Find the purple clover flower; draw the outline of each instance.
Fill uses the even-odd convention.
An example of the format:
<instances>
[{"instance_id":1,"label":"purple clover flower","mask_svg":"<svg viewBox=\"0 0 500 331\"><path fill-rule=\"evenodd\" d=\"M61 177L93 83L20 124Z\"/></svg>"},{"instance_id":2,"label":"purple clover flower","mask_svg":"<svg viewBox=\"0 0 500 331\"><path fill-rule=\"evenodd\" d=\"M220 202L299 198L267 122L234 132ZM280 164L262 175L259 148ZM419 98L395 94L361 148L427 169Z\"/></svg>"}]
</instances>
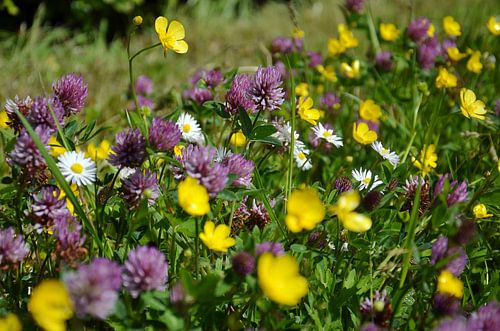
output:
<instances>
[{"instance_id":1,"label":"purple clover flower","mask_svg":"<svg viewBox=\"0 0 500 331\"><path fill-rule=\"evenodd\" d=\"M123 198L127 204L131 208L137 208L140 204L143 199L147 199L148 203L148 206L152 206L155 202L159 194L159 192L156 173L146 170L146 173L143 174L140 169L136 169L136 171L130 176L123 180L123 184L122 188L123 192Z\"/></svg>"},{"instance_id":2,"label":"purple clover flower","mask_svg":"<svg viewBox=\"0 0 500 331\"><path fill-rule=\"evenodd\" d=\"M149 129L149 142L152 147L159 151L165 152L175 147L179 142L182 134L175 122L163 120L159 118L154 118L151 125Z\"/></svg>"},{"instance_id":3,"label":"purple clover flower","mask_svg":"<svg viewBox=\"0 0 500 331\"><path fill-rule=\"evenodd\" d=\"M377 53L375 57L375 64L376 68L380 69L380 70L388 72L392 70L393 66L392 55L392 53L388 51L383 51L378 53Z\"/></svg>"},{"instance_id":4,"label":"purple clover flower","mask_svg":"<svg viewBox=\"0 0 500 331\"><path fill-rule=\"evenodd\" d=\"M28 133L23 128L17 139L13 150L9 155L9 162L14 163L20 166L32 177L38 172L46 168L46 164L45 161L34 142ZM40 139L47 149L49 149L48 143L50 136L49 130L46 126L42 126L35 127L35 131Z\"/></svg>"},{"instance_id":5,"label":"purple clover flower","mask_svg":"<svg viewBox=\"0 0 500 331\"><path fill-rule=\"evenodd\" d=\"M352 185L352 181L348 178L350 177L342 176L344 177L337 178L334 183L334 186L336 190L340 193L342 193L347 192L352 190L353 186Z\"/></svg>"},{"instance_id":6,"label":"purple clover flower","mask_svg":"<svg viewBox=\"0 0 500 331\"><path fill-rule=\"evenodd\" d=\"M226 111L232 114L237 114L239 108L241 108L248 112L256 112L256 105L249 96L248 93L251 83L251 78L247 75L238 74L233 78L232 84L230 88L225 97L226 101Z\"/></svg>"},{"instance_id":7,"label":"purple clover flower","mask_svg":"<svg viewBox=\"0 0 500 331\"><path fill-rule=\"evenodd\" d=\"M340 108L340 100L339 96L332 92L326 92L321 96L320 101L320 103L321 107L325 108L329 111L331 112Z\"/></svg>"},{"instance_id":8,"label":"purple clover flower","mask_svg":"<svg viewBox=\"0 0 500 331\"><path fill-rule=\"evenodd\" d=\"M213 197L219 192L223 190L228 180L229 169L225 166L215 160L216 154L217 152L215 148L208 146L189 145L184 149L180 162L184 169L187 175L198 180L208 191L210 196Z\"/></svg>"},{"instance_id":9,"label":"purple clover flower","mask_svg":"<svg viewBox=\"0 0 500 331\"><path fill-rule=\"evenodd\" d=\"M18 135L24 127L21 122L16 113L17 110L22 113L25 117L28 116L33 104L33 100L28 96L21 100L17 95L14 99L7 99L5 106L5 109L11 126Z\"/></svg>"},{"instance_id":10,"label":"purple clover flower","mask_svg":"<svg viewBox=\"0 0 500 331\"><path fill-rule=\"evenodd\" d=\"M465 251L462 247L458 246L449 247L449 242L448 238L444 236L440 236L432 246L431 265L435 265L444 258L453 257L443 268L448 270L456 276L460 275L463 271L468 261L467 255Z\"/></svg>"},{"instance_id":11,"label":"purple clover flower","mask_svg":"<svg viewBox=\"0 0 500 331\"><path fill-rule=\"evenodd\" d=\"M83 317L88 314L99 319L104 320L113 312L122 282L121 276L122 270L119 264L105 258L96 258L89 264L83 264L78 267L77 271L67 273L62 277L67 287L75 307L75 311L79 317Z\"/></svg>"},{"instance_id":12,"label":"purple clover flower","mask_svg":"<svg viewBox=\"0 0 500 331\"><path fill-rule=\"evenodd\" d=\"M87 253L87 250L83 247L86 237L82 233L82 225L73 216L69 215L68 217L55 219L53 228L54 232L54 237L56 237L58 241L56 247L56 254L71 267L75 267L77 261L83 259Z\"/></svg>"},{"instance_id":13,"label":"purple clover flower","mask_svg":"<svg viewBox=\"0 0 500 331\"><path fill-rule=\"evenodd\" d=\"M61 102L54 96L47 98L39 96L34 99L28 114L27 119L34 128L41 125L45 126L46 130L49 130L51 134L57 131L57 126L53 117L51 113L50 108L53 110L59 123L64 126L64 109Z\"/></svg>"},{"instance_id":14,"label":"purple clover flower","mask_svg":"<svg viewBox=\"0 0 500 331\"><path fill-rule=\"evenodd\" d=\"M271 48L271 52L274 53L278 53L283 54L283 55L292 53L294 49L294 45L292 40L290 38L282 37L277 37L272 41Z\"/></svg>"},{"instance_id":15,"label":"purple clover flower","mask_svg":"<svg viewBox=\"0 0 500 331\"><path fill-rule=\"evenodd\" d=\"M315 68L316 66L324 64L323 63L323 58L321 54L322 53L311 51L307 52L307 54L309 60L309 67Z\"/></svg>"},{"instance_id":16,"label":"purple clover flower","mask_svg":"<svg viewBox=\"0 0 500 331\"><path fill-rule=\"evenodd\" d=\"M417 60L420 65L424 70L428 70L433 68L434 64L435 58L442 53L442 49L440 44L436 36L432 38L428 38L423 41L418 47L417 54Z\"/></svg>"},{"instance_id":17,"label":"purple clover flower","mask_svg":"<svg viewBox=\"0 0 500 331\"><path fill-rule=\"evenodd\" d=\"M216 68L205 72L204 76L204 80L206 84L208 87L213 89L220 85L221 84L223 80L222 73L220 69Z\"/></svg>"},{"instance_id":18,"label":"purple clover flower","mask_svg":"<svg viewBox=\"0 0 500 331\"><path fill-rule=\"evenodd\" d=\"M463 316L455 316L455 317L441 321L439 325L432 330L434 331L468 331L466 320Z\"/></svg>"},{"instance_id":19,"label":"purple clover flower","mask_svg":"<svg viewBox=\"0 0 500 331\"><path fill-rule=\"evenodd\" d=\"M201 106L204 102L212 100L214 98L212 93L209 89L197 87L193 87L193 88L185 90L183 93L183 97L186 99L191 101Z\"/></svg>"},{"instance_id":20,"label":"purple clover flower","mask_svg":"<svg viewBox=\"0 0 500 331\"><path fill-rule=\"evenodd\" d=\"M241 276L245 276L252 273L254 271L255 267L255 257L249 253L245 251L241 251L234 256L232 260L232 265L233 269L237 274Z\"/></svg>"},{"instance_id":21,"label":"purple clover flower","mask_svg":"<svg viewBox=\"0 0 500 331\"><path fill-rule=\"evenodd\" d=\"M435 294L433 302L433 307L436 312L441 315L453 315L457 313L460 309L460 302L458 298L452 295L445 293L441 293L439 292Z\"/></svg>"},{"instance_id":22,"label":"purple clover flower","mask_svg":"<svg viewBox=\"0 0 500 331\"><path fill-rule=\"evenodd\" d=\"M434 243L432 247L431 264L434 265L440 260L446 257L446 253L448 250L448 238L445 236L440 236Z\"/></svg>"},{"instance_id":23,"label":"purple clover flower","mask_svg":"<svg viewBox=\"0 0 500 331\"><path fill-rule=\"evenodd\" d=\"M500 330L500 303L497 301L492 301L486 305L481 307L475 312L471 315L468 321L467 326L467 331L489 331Z\"/></svg>"},{"instance_id":24,"label":"purple clover flower","mask_svg":"<svg viewBox=\"0 0 500 331\"><path fill-rule=\"evenodd\" d=\"M223 164L228 168L228 173L236 175L236 179L232 182L232 186L240 186L249 187L251 183L252 178L252 173L255 166L253 161L245 159L243 155L239 154L231 154L223 160Z\"/></svg>"},{"instance_id":25,"label":"purple clover flower","mask_svg":"<svg viewBox=\"0 0 500 331\"><path fill-rule=\"evenodd\" d=\"M144 138L138 129L129 129L116 134L116 144L110 148L115 152L110 154L109 161L112 165L119 167L128 167L132 168L140 166L146 157L146 143Z\"/></svg>"},{"instance_id":26,"label":"purple clover flower","mask_svg":"<svg viewBox=\"0 0 500 331\"><path fill-rule=\"evenodd\" d=\"M154 102L153 100L148 98L145 96L141 95L137 95L137 99L139 107L139 108L146 107L153 109L154 107ZM132 107L135 107L135 104L132 104Z\"/></svg>"},{"instance_id":27,"label":"purple clover flower","mask_svg":"<svg viewBox=\"0 0 500 331\"><path fill-rule=\"evenodd\" d=\"M280 71L273 66L269 66L264 68L260 67L257 70L251 82L250 88L248 93L259 109L264 110L272 111L280 108L284 100L285 93L282 87L282 83Z\"/></svg>"},{"instance_id":28,"label":"purple clover flower","mask_svg":"<svg viewBox=\"0 0 500 331\"><path fill-rule=\"evenodd\" d=\"M9 268L15 265L23 260L29 252L29 247L24 241L22 235L16 235L14 229L10 227L6 229L0 229L0 270Z\"/></svg>"},{"instance_id":29,"label":"purple clover flower","mask_svg":"<svg viewBox=\"0 0 500 331\"><path fill-rule=\"evenodd\" d=\"M256 255L259 256L267 252L271 252L273 255L277 256L281 256L285 254L284 248L283 248L282 244L278 242L273 242L265 241L260 244L257 245L255 249Z\"/></svg>"},{"instance_id":30,"label":"purple clover flower","mask_svg":"<svg viewBox=\"0 0 500 331\"><path fill-rule=\"evenodd\" d=\"M350 11L352 12L361 13L363 10L364 4L364 0L346 0L345 3L346 8Z\"/></svg>"},{"instance_id":31,"label":"purple clover flower","mask_svg":"<svg viewBox=\"0 0 500 331\"><path fill-rule=\"evenodd\" d=\"M32 196L33 202L31 208L31 217L39 224L46 226L51 226L57 219L64 218L71 216L66 204L66 199L60 199L61 190L54 186L46 186L41 189L39 193Z\"/></svg>"},{"instance_id":32,"label":"purple clover flower","mask_svg":"<svg viewBox=\"0 0 500 331\"><path fill-rule=\"evenodd\" d=\"M146 96L152 93L153 89L153 83L151 79L145 75L141 75L136 79L135 84L135 89L137 94L139 95Z\"/></svg>"},{"instance_id":33,"label":"purple clover flower","mask_svg":"<svg viewBox=\"0 0 500 331\"><path fill-rule=\"evenodd\" d=\"M408 37L415 42L420 42L428 36L427 34L430 26L430 22L428 18L423 16L414 19L410 23L407 30Z\"/></svg>"},{"instance_id":34,"label":"purple clover flower","mask_svg":"<svg viewBox=\"0 0 500 331\"><path fill-rule=\"evenodd\" d=\"M450 192L447 196L446 200L447 204L449 207L457 203L463 202L467 200L467 193L468 195L467 186L467 182L465 181L459 182L455 180L450 183Z\"/></svg>"},{"instance_id":35,"label":"purple clover flower","mask_svg":"<svg viewBox=\"0 0 500 331\"><path fill-rule=\"evenodd\" d=\"M164 290L166 286L168 270L168 266L164 254L156 248L151 246L139 246L135 249L130 251L127 259L124 264L123 277L123 284L128 290L132 297L137 298L142 292L154 290Z\"/></svg>"},{"instance_id":36,"label":"purple clover flower","mask_svg":"<svg viewBox=\"0 0 500 331\"><path fill-rule=\"evenodd\" d=\"M71 73L62 77L51 86L56 96L62 104L66 116L73 114L79 113L84 107L88 92L88 87L82 76L79 76L73 73Z\"/></svg>"}]
</instances>

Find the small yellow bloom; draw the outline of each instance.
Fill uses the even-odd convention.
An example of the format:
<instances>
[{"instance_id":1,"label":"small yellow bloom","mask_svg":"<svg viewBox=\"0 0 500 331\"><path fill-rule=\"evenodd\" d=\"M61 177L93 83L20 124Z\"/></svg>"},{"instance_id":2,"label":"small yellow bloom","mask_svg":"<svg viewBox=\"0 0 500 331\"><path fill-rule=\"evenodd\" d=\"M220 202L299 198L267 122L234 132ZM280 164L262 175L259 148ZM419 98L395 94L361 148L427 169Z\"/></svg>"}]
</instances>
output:
<instances>
[{"instance_id":1,"label":"small yellow bloom","mask_svg":"<svg viewBox=\"0 0 500 331\"><path fill-rule=\"evenodd\" d=\"M0 111L0 128L10 128L10 121L8 115L6 111Z\"/></svg>"},{"instance_id":2,"label":"small yellow bloom","mask_svg":"<svg viewBox=\"0 0 500 331\"><path fill-rule=\"evenodd\" d=\"M133 24L137 26L140 26L142 24L143 20L142 16L138 16L140 15L136 16L133 19Z\"/></svg>"},{"instance_id":3,"label":"small yellow bloom","mask_svg":"<svg viewBox=\"0 0 500 331\"><path fill-rule=\"evenodd\" d=\"M230 143L235 146L238 147L244 146L245 145L247 140L246 139L245 135L243 134L241 130L239 130L239 131L232 134L230 139Z\"/></svg>"},{"instance_id":4,"label":"small yellow bloom","mask_svg":"<svg viewBox=\"0 0 500 331\"><path fill-rule=\"evenodd\" d=\"M499 18L495 16L491 16L488 20L487 23L487 27L490 32L494 35L496 36L500 35L500 21L496 19Z\"/></svg>"},{"instance_id":5,"label":"small yellow bloom","mask_svg":"<svg viewBox=\"0 0 500 331\"><path fill-rule=\"evenodd\" d=\"M358 40L354 35L348 28L347 25L343 24L339 24L338 27L339 36L339 40L343 47L347 49L350 48L354 48L358 46L359 45L359 41Z\"/></svg>"},{"instance_id":6,"label":"small yellow bloom","mask_svg":"<svg viewBox=\"0 0 500 331\"><path fill-rule=\"evenodd\" d=\"M401 32L400 31L396 26L395 24L389 23L380 23L379 30L380 30L380 34L383 40L390 41L390 42L394 41L399 38Z\"/></svg>"},{"instance_id":7,"label":"small yellow bloom","mask_svg":"<svg viewBox=\"0 0 500 331\"><path fill-rule=\"evenodd\" d=\"M427 36L431 38L433 37L435 32L435 28L433 24L431 23L429 26L427 33Z\"/></svg>"},{"instance_id":8,"label":"small yellow bloom","mask_svg":"<svg viewBox=\"0 0 500 331\"><path fill-rule=\"evenodd\" d=\"M57 158L61 155L67 152L67 151L57 140L57 138L52 136L49 140L50 152L50 153L53 157Z\"/></svg>"},{"instance_id":9,"label":"small yellow bloom","mask_svg":"<svg viewBox=\"0 0 500 331\"><path fill-rule=\"evenodd\" d=\"M486 206L483 204L478 204L474 206L473 210L474 216L476 219L487 218L493 216L493 214L488 214L487 211Z\"/></svg>"},{"instance_id":10,"label":"small yellow bloom","mask_svg":"<svg viewBox=\"0 0 500 331\"><path fill-rule=\"evenodd\" d=\"M304 38L305 34L306 33L302 30L298 28L294 28L292 34L293 37L296 38Z\"/></svg>"},{"instance_id":11,"label":"small yellow bloom","mask_svg":"<svg viewBox=\"0 0 500 331\"><path fill-rule=\"evenodd\" d=\"M346 63L345 62L341 63L340 69L343 75L348 78L352 79L356 79L359 78L360 74L360 61L358 60L354 60L356 61L353 61L351 65L350 65Z\"/></svg>"},{"instance_id":12,"label":"small yellow bloom","mask_svg":"<svg viewBox=\"0 0 500 331\"><path fill-rule=\"evenodd\" d=\"M182 151L184 147L183 145L178 145L174 146L174 155L180 157L182 157Z\"/></svg>"},{"instance_id":13,"label":"small yellow bloom","mask_svg":"<svg viewBox=\"0 0 500 331\"><path fill-rule=\"evenodd\" d=\"M452 88L457 86L457 77L453 74L449 72L446 68L442 67L440 68L439 69L439 73L437 77L436 78L435 83L436 87L441 89L444 88Z\"/></svg>"},{"instance_id":14,"label":"small yellow bloom","mask_svg":"<svg viewBox=\"0 0 500 331\"><path fill-rule=\"evenodd\" d=\"M307 83L300 83L295 87L295 91L296 95L301 96L307 97L309 94L309 87Z\"/></svg>"},{"instance_id":15,"label":"small yellow bloom","mask_svg":"<svg viewBox=\"0 0 500 331\"><path fill-rule=\"evenodd\" d=\"M325 68L323 65L317 65L316 68L323 78L327 80L332 82L336 82L337 80L337 78L333 66L329 65L328 64Z\"/></svg>"},{"instance_id":16,"label":"small yellow bloom","mask_svg":"<svg viewBox=\"0 0 500 331\"><path fill-rule=\"evenodd\" d=\"M417 168L421 170L423 176L425 176L433 169L437 167L437 163L438 157L435 151L435 145L431 144L428 146L424 145L420 153L419 159L412 158L413 163Z\"/></svg>"},{"instance_id":17,"label":"small yellow bloom","mask_svg":"<svg viewBox=\"0 0 500 331\"><path fill-rule=\"evenodd\" d=\"M8 314L2 318L0 318L0 331L21 331L22 329L22 325L19 319L16 314L10 313Z\"/></svg>"},{"instance_id":18,"label":"small yellow bloom","mask_svg":"<svg viewBox=\"0 0 500 331\"><path fill-rule=\"evenodd\" d=\"M453 37L456 37L461 35L461 27L459 23L451 16L445 16L443 19L443 28L446 34Z\"/></svg>"},{"instance_id":19,"label":"small yellow bloom","mask_svg":"<svg viewBox=\"0 0 500 331\"><path fill-rule=\"evenodd\" d=\"M360 124L353 123L353 137L358 143L366 145L371 143L377 140L377 133L374 131L370 130L370 129L366 123L362 122L358 123Z\"/></svg>"},{"instance_id":20,"label":"small yellow bloom","mask_svg":"<svg viewBox=\"0 0 500 331\"><path fill-rule=\"evenodd\" d=\"M73 304L66 288L62 282L56 279L46 279L41 282L33 291L28 303L28 308L37 324L45 330L48 331L62 331L66 330L66 325L65 321L70 319L73 315Z\"/></svg>"},{"instance_id":21,"label":"small yellow bloom","mask_svg":"<svg viewBox=\"0 0 500 331\"><path fill-rule=\"evenodd\" d=\"M341 54L345 52L346 48L342 45L338 39L334 38L330 38L328 41L328 50L330 55L333 56Z\"/></svg>"},{"instance_id":22,"label":"small yellow bloom","mask_svg":"<svg viewBox=\"0 0 500 331\"><path fill-rule=\"evenodd\" d=\"M375 103L372 99L367 99L367 100L361 103L359 111L361 118L374 122L378 123L381 116L381 110L380 106Z\"/></svg>"},{"instance_id":23,"label":"small yellow bloom","mask_svg":"<svg viewBox=\"0 0 500 331\"><path fill-rule=\"evenodd\" d=\"M278 256L274 256L272 253L268 252L260 256L258 263L257 270L259 285L266 296L272 300L280 304L292 306L298 304L302 298L308 293L308 283L305 277L301 276L299 272L299 266L294 257L288 255Z\"/></svg>"},{"instance_id":24,"label":"small yellow bloom","mask_svg":"<svg viewBox=\"0 0 500 331\"><path fill-rule=\"evenodd\" d=\"M231 229L226 224L220 224L216 226L212 221L207 221L204 226L204 232L200 233L199 237L208 248L215 251L222 252L227 252L228 248L233 246L237 243L235 239L229 237Z\"/></svg>"},{"instance_id":25,"label":"small yellow bloom","mask_svg":"<svg viewBox=\"0 0 500 331\"><path fill-rule=\"evenodd\" d=\"M92 143L88 145L86 155L95 161L100 160L104 160L108 158L111 151L110 145L109 141L105 139L100 143L98 147L97 147Z\"/></svg>"},{"instance_id":26,"label":"small yellow bloom","mask_svg":"<svg viewBox=\"0 0 500 331\"><path fill-rule=\"evenodd\" d=\"M308 122L313 125L316 125L316 120L320 119L321 114L319 110L311 107L313 107L313 102L312 98L308 97L303 97L302 95L299 99L298 107L298 111L300 118Z\"/></svg>"},{"instance_id":27,"label":"small yellow bloom","mask_svg":"<svg viewBox=\"0 0 500 331\"><path fill-rule=\"evenodd\" d=\"M58 199L59 200L66 198L66 202L67 209L68 209L71 214L71 215L75 216L74 211L74 206L68 198L67 200L65 191L60 188L60 193ZM72 193L76 196L74 197L78 197L78 186L75 184L71 184L70 186ZM55 193L54 191L54 195L55 197Z\"/></svg>"},{"instance_id":28,"label":"small yellow bloom","mask_svg":"<svg viewBox=\"0 0 500 331\"><path fill-rule=\"evenodd\" d=\"M478 51L474 51L471 56L467 62L466 66L467 70L468 70L474 73L479 74L481 71L483 67L483 65L480 60L481 53Z\"/></svg>"},{"instance_id":29,"label":"small yellow bloom","mask_svg":"<svg viewBox=\"0 0 500 331\"><path fill-rule=\"evenodd\" d=\"M463 294L463 282L459 279L454 276L449 270L445 270L440 273L438 278L437 291L443 293L449 294L454 296L458 298L462 298Z\"/></svg>"},{"instance_id":30,"label":"small yellow bloom","mask_svg":"<svg viewBox=\"0 0 500 331\"><path fill-rule=\"evenodd\" d=\"M199 184L197 180L191 177L188 177L180 183L179 182L178 189L178 195L179 205L189 214L193 216L201 216L206 214L210 212L210 208L208 191L203 185Z\"/></svg>"},{"instance_id":31,"label":"small yellow bloom","mask_svg":"<svg viewBox=\"0 0 500 331\"><path fill-rule=\"evenodd\" d=\"M325 208L317 192L311 188L296 189L292 192L287 203L287 214L285 220L286 225L290 231L295 233L300 232L303 230L311 230L322 221L325 215Z\"/></svg>"},{"instance_id":32,"label":"small yellow bloom","mask_svg":"<svg viewBox=\"0 0 500 331\"><path fill-rule=\"evenodd\" d=\"M473 91L465 88L460 90L460 96L461 104L460 109L462 112L462 114L468 118L476 118L480 120L484 120L485 118L484 114L486 114L485 105L481 100L476 100L476 96Z\"/></svg>"},{"instance_id":33,"label":"small yellow bloom","mask_svg":"<svg viewBox=\"0 0 500 331\"><path fill-rule=\"evenodd\" d=\"M165 54L169 48L170 49L177 53L183 54L188 51L188 44L183 40L185 37L185 30L183 25L179 22L175 20L171 21L168 25L168 21L165 17L161 16L155 19L155 30L164 49Z\"/></svg>"},{"instance_id":34,"label":"small yellow bloom","mask_svg":"<svg viewBox=\"0 0 500 331\"><path fill-rule=\"evenodd\" d=\"M353 211L360 205L360 194L356 191L350 191L342 194L339 198L336 204L329 209L335 214L336 214L339 220L347 230L355 232L365 232L369 230L372 226L372 222L370 218L362 214Z\"/></svg>"},{"instance_id":35,"label":"small yellow bloom","mask_svg":"<svg viewBox=\"0 0 500 331\"><path fill-rule=\"evenodd\" d=\"M467 54L465 53L460 53L459 49L456 47L451 47L447 49L447 53L450 59L453 61L457 62L461 60L466 57L467 57Z\"/></svg>"}]
</instances>

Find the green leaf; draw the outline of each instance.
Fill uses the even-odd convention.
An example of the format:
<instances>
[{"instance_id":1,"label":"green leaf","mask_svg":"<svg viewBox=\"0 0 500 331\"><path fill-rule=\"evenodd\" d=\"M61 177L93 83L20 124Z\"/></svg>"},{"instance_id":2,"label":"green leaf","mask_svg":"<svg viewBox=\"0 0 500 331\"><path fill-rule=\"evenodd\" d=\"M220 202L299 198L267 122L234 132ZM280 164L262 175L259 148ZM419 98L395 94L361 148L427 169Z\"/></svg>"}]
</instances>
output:
<instances>
[{"instance_id":1,"label":"green leaf","mask_svg":"<svg viewBox=\"0 0 500 331\"><path fill-rule=\"evenodd\" d=\"M349 289L353 287L355 283L356 279L356 270L354 269L352 269L349 273L347 277L344 282L344 288Z\"/></svg>"},{"instance_id":2,"label":"green leaf","mask_svg":"<svg viewBox=\"0 0 500 331\"><path fill-rule=\"evenodd\" d=\"M290 247L290 249L294 252L300 253L304 253L308 250L306 246L299 244L292 244Z\"/></svg>"},{"instance_id":3,"label":"green leaf","mask_svg":"<svg viewBox=\"0 0 500 331\"><path fill-rule=\"evenodd\" d=\"M260 125L262 126L257 126L253 131L251 137L251 139L262 139L272 135L273 134L277 131L275 127L272 125Z\"/></svg>"},{"instance_id":4,"label":"green leaf","mask_svg":"<svg viewBox=\"0 0 500 331\"><path fill-rule=\"evenodd\" d=\"M276 146L282 146L281 140L280 142L277 138L270 136L267 137L258 139L252 139L252 141L262 142L265 143L270 144Z\"/></svg>"},{"instance_id":5,"label":"green leaf","mask_svg":"<svg viewBox=\"0 0 500 331\"><path fill-rule=\"evenodd\" d=\"M239 120L244 134L247 138L250 137L252 130L252 123L247 113L242 107L238 108Z\"/></svg>"},{"instance_id":6,"label":"green leaf","mask_svg":"<svg viewBox=\"0 0 500 331\"><path fill-rule=\"evenodd\" d=\"M235 201L239 200L238 196L233 192L229 190L225 189L224 190L218 193L218 198L229 201Z\"/></svg>"},{"instance_id":7,"label":"green leaf","mask_svg":"<svg viewBox=\"0 0 500 331\"><path fill-rule=\"evenodd\" d=\"M224 104L214 101L208 101L204 103L203 102L203 107L207 109L208 110L213 111L218 115L223 118L227 119L231 117L229 113L225 111L225 109Z\"/></svg>"},{"instance_id":8,"label":"green leaf","mask_svg":"<svg viewBox=\"0 0 500 331\"><path fill-rule=\"evenodd\" d=\"M166 310L163 314L158 317L158 320L163 323L167 326L168 330L183 330L184 328L184 323L182 318L175 316L170 310Z\"/></svg>"}]
</instances>

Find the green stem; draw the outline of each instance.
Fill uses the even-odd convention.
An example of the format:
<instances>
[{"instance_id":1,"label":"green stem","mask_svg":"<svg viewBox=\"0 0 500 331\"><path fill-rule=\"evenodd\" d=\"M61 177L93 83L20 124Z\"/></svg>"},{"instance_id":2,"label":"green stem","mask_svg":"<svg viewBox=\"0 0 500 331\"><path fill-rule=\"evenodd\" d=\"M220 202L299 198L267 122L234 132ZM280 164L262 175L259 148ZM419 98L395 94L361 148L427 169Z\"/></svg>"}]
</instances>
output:
<instances>
[{"instance_id":1,"label":"green stem","mask_svg":"<svg viewBox=\"0 0 500 331\"><path fill-rule=\"evenodd\" d=\"M291 106L291 140L289 153L288 166L288 173L286 185L286 202L287 202L292 190L293 170L294 155L295 143L295 130L296 122L295 124L296 106L296 100L294 78L290 62L288 58L286 58L289 70L290 82L290 94ZM286 204L285 202L285 214L286 212Z\"/></svg>"}]
</instances>

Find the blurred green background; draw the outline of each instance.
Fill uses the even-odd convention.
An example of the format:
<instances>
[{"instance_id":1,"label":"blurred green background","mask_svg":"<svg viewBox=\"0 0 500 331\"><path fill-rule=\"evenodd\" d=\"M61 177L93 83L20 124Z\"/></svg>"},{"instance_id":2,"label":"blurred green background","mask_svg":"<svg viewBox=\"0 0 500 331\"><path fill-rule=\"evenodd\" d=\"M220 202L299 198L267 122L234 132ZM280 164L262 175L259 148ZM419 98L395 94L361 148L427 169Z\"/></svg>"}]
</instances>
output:
<instances>
[{"instance_id":1,"label":"blurred green background","mask_svg":"<svg viewBox=\"0 0 500 331\"><path fill-rule=\"evenodd\" d=\"M183 85L198 68L219 66L226 69L241 66L255 66L269 61L268 47L273 38L280 36L290 36L294 26L291 13L295 13L298 26L305 31L306 50L327 52L327 39L337 34L337 23L342 22L342 0L279 1L223 0L152 1L142 0L36 1L0 0L3 6L0 12L0 99L3 104L7 98L29 95L34 96L50 90L50 83L61 75L70 72L82 73L89 84L89 93L87 117L97 119L101 125L108 125L123 117L122 111L128 104L127 95L128 77L126 47L126 34L135 15L143 15L144 21L138 33L132 40L132 51L157 42L153 24L156 16L163 15L170 19L178 19L184 24L190 49L186 55L176 55L170 52L165 59L160 48L156 49L139 58L135 65L135 75L146 74L153 79L155 86L154 97L161 98L173 89L181 90ZM425 0L374 0L366 2L376 21L395 22L403 30L413 16L427 15L439 29L444 15L452 15L461 23L464 34L486 34L485 23L490 15L500 14L500 3L496 0L463 0L447 1ZM363 40L363 36L354 33Z\"/></svg>"}]
</instances>

